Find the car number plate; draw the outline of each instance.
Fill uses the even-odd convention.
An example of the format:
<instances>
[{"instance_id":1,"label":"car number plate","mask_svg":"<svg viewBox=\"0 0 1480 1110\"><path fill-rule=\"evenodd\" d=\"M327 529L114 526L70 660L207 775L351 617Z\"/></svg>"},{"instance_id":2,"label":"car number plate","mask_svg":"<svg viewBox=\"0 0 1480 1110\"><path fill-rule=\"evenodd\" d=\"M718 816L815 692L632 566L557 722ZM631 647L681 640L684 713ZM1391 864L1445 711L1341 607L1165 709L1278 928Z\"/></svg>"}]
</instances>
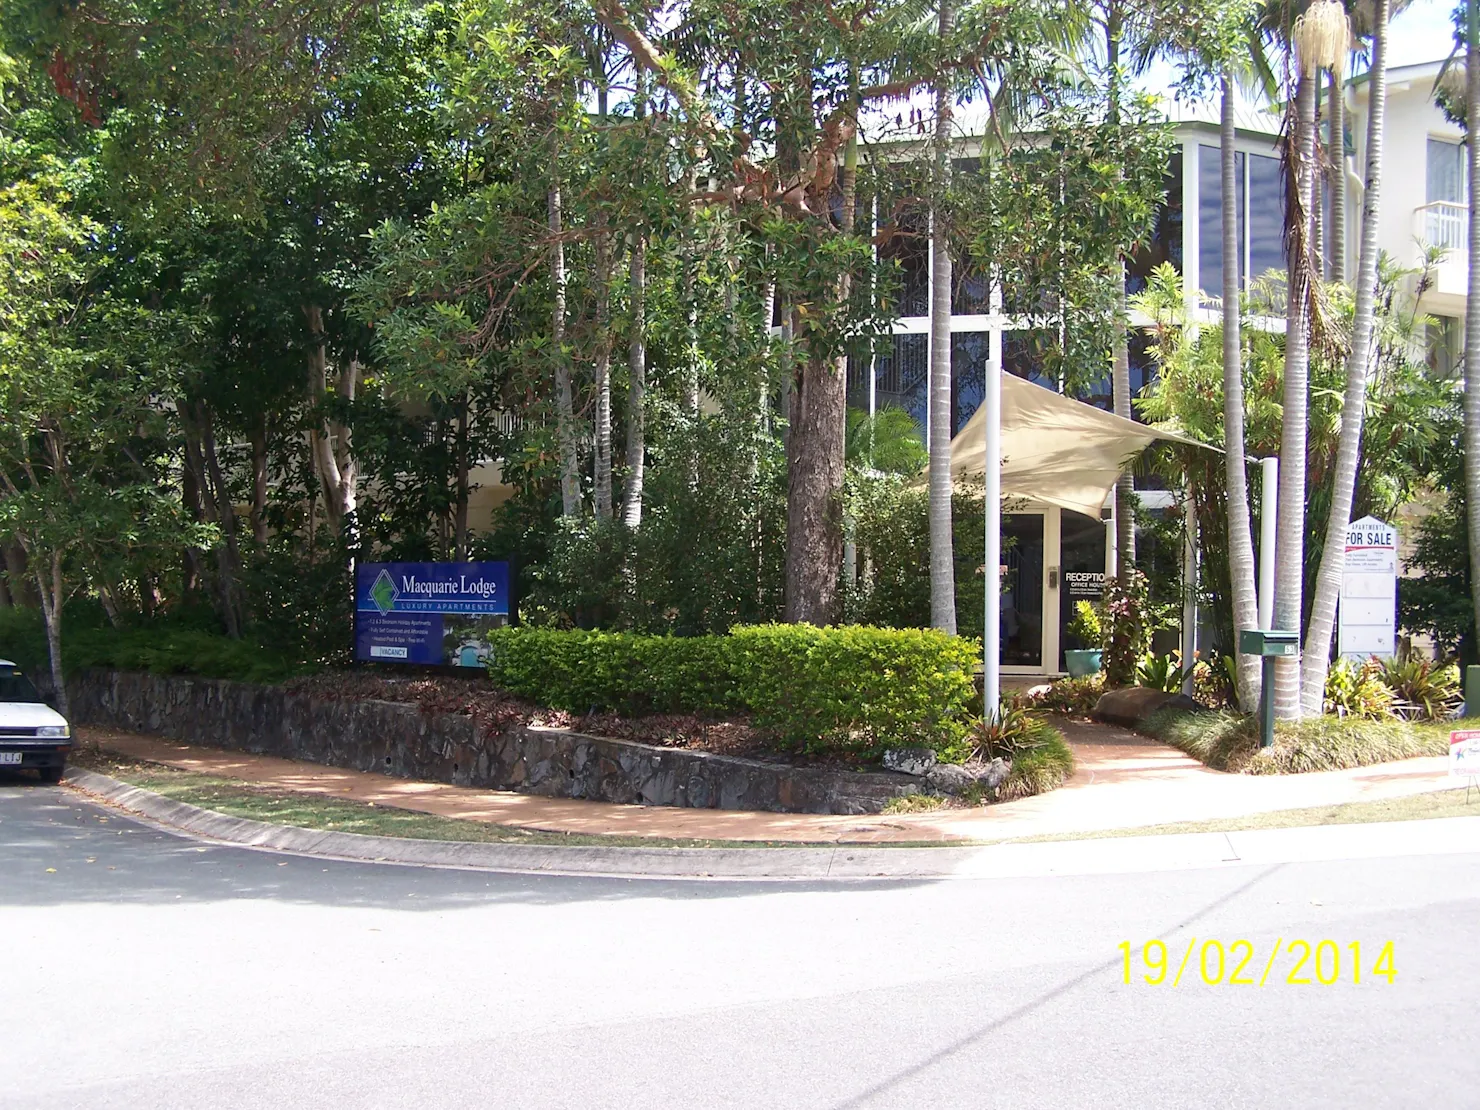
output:
<instances>
[{"instance_id":1,"label":"car number plate","mask_svg":"<svg viewBox=\"0 0 1480 1110\"><path fill-rule=\"evenodd\" d=\"M0 765L21 765L24 753L18 752L0 752Z\"/></svg>"}]
</instances>

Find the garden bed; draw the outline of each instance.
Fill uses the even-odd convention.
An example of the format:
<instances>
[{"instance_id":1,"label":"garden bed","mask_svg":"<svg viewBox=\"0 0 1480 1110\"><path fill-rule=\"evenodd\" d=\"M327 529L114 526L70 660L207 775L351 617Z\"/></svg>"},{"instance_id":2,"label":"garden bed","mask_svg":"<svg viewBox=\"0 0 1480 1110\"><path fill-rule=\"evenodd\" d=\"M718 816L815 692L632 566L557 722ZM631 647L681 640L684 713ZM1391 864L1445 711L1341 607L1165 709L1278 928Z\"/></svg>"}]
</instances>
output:
<instances>
[{"instance_id":1,"label":"garden bed","mask_svg":"<svg viewBox=\"0 0 1480 1110\"><path fill-rule=\"evenodd\" d=\"M1257 718L1228 712L1192 712L1167 710L1151 715L1140 731L1185 752L1216 770L1254 774L1277 774L1340 770L1419 757L1447 755L1449 730L1466 725L1459 721L1406 721L1400 719L1329 715L1277 722L1274 747L1261 750Z\"/></svg>"}]
</instances>

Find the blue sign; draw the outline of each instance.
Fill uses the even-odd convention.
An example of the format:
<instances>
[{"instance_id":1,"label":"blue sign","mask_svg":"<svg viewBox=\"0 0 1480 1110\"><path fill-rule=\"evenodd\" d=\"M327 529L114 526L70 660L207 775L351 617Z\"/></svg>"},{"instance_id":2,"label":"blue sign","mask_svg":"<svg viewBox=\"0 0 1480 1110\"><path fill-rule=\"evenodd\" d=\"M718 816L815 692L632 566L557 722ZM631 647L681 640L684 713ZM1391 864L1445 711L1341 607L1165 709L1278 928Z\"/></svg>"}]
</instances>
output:
<instances>
[{"instance_id":1,"label":"blue sign","mask_svg":"<svg viewBox=\"0 0 1480 1110\"><path fill-rule=\"evenodd\" d=\"M359 563L356 568L355 656L356 660L482 667L488 657L487 631L511 622L509 563L503 562L468 562L464 563Z\"/></svg>"}]
</instances>

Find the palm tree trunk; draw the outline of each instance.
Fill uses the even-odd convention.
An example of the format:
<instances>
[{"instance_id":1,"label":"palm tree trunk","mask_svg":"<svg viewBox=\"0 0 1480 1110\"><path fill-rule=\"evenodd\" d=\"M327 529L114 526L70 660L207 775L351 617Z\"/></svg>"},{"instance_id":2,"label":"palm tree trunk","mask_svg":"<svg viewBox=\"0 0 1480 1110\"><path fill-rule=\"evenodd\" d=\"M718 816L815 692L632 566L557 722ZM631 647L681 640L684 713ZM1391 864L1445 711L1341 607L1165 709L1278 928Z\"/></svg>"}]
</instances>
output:
<instances>
[{"instance_id":1,"label":"palm tree trunk","mask_svg":"<svg viewBox=\"0 0 1480 1110\"><path fill-rule=\"evenodd\" d=\"M628 360L629 370L629 384L626 451L627 475L623 491L622 520L625 527L635 529L641 525L645 471L645 440L646 350L645 342L646 276L646 239L640 231L632 238L629 277L631 305L631 331Z\"/></svg>"},{"instance_id":2,"label":"palm tree trunk","mask_svg":"<svg viewBox=\"0 0 1480 1110\"><path fill-rule=\"evenodd\" d=\"M1225 70L1222 79L1220 150L1221 186L1224 416L1229 558L1236 645L1239 631L1256 627L1258 619L1245 452L1244 403L1242 372L1241 307L1238 240L1235 107L1235 92L1231 70ZM1257 656L1237 655L1239 703L1247 710L1257 703L1261 682L1261 666Z\"/></svg>"},{"instance_id":3,"label":"palm tree trunk","mask_svg":"<svg viewBox=\"0 0 1480 1110\"><path fill-rule=\"evenodd\" d=\"M1315 172L1314 87L1320 75L1302 76L1298 79L1289 173L1293 175L1294 200L1288 217L1295 223L1289 235L1286 331L1276 567L1275 626L1299 633L1302 619L1310 324L1308 312L1313 264L1310 251ZM1299 659L1293 658L1276 661L1275 710L1280 718L1297 719L1301 711Z\"/></svg>"},{"instance_id":4,"label":"palm tree trunk","mask_svg":"<svg viewBox=\"0 0 1480 1110\"><path fill-rule=\"evenodd\" d=\"M580 514L581 501L574 419L571 373L564 348L566 316L566 277L562 217L562 200L558 178L553 178L548 190L548 222L551 238L551 264L552 303L551 345L555 366L557 417L557 431L563 516L572 517Z\"/></svg>"},{"instance_id":5,"label":"palm tree trunk","mask_svg":"<svg viewBox=\"0 0 1480 1110\"><path fill-rule=\"evenodd\" d=\"M1133 419L1131 396L1127 326L1127 303L1123 260L1117 259L1117 296L1116 317L1112 333L1112 407L1115 414L1127 419ZM1134 477L1128 472L1121 475L1115 489L1116 568L1118 576L1135 568L1135 508ZM1119 3L1111 3L1106 20L1107 59L1109 71L1108 122L1117 127L1120 121L1120 81L1119 58L1125 13Z\"/></svg>"},{"instance_id":6,"label":"palm tree trunk","mask_svg":"<svg viewBox=\"0 0 1480 1110\"><path fill-rule=\"evenodd\" d=\"M949 228L943 205L950 172L949 151L951 116L951 91L944 77L937 77L935 91L935 149L931 233L929 409L930 434L928 480L931 618L932 626L952 634L956 633L956 614L952 525L951 438L951 299L952 269ZM951 31L952 17L951 0L940 0L938 31L940 51L944 54Z\"/></svg>"},{"instance_id":7,"label":"palm tree trunk","mask_svg":"<svg viewBox=\"0 0 1480 1110\"><path fill-rule=\"evenodd\" d=\"M1384 141L1389 0L1374 0L1371 66L1369 72L1369 107L1362 217L1352 336L1330 507L1321 562L1316 583L1302 661L1302 700L1304 713L1318 714L1322 711L1331 642L1344 567L1344 555L1360 453L1368 375L1373 347L1378 255L1377 236L1381 194L1381 161Z\"/></svg>"},{"instance_id":8,"label":"palm tree trunk","mask_svg":"<svg viewBox=\"0 0 1480 1110\"><path fill-rule=\"evenodd\" d=\"M1473 138L1467 145L1468 193L1468 297L1466 309L1464 372L1465 481L1472 589L1476 592L1472 602L1477 638L1480 638L1480 144ZM1467 44L1466 57L1467 119L1472 130L1480 119L1480 0L1467 0ZM1467 710L1473 715L1476 707L1470 706Z\"/></svg>"},{"instance_id":9,"label":"palm tree trunk","mask_svg":"<svg viewBox=\"0 0 1480 1110\"><path fill-rule=\"evenodd\" d=\"M602 521L610 520L613 516L611 386L611 360L612 342L610 320L610 290L611 280L610 241L605 213L597 216L594 247L595 279L595 311L596 345L594 370L596 394L594 442L594 507L596 518Z\"/></svg>"},{"instance_id":10,"label":"palm tree trunk","mask_svg":"<svg viewBox=\"0 0 1480 1110\"><path fill-rule=\"evenodd\" d=\"M1344 82L1333 72L1331 76L1330 131L1328 146L1328 161L1331 167L1331 202L1329 210L1329 231L1327 237L1331 259L1330 275L1333 281L1344 283L1347 279L1346 208L1347 191L1344 134Z\"/></svg>"}]
</instances>

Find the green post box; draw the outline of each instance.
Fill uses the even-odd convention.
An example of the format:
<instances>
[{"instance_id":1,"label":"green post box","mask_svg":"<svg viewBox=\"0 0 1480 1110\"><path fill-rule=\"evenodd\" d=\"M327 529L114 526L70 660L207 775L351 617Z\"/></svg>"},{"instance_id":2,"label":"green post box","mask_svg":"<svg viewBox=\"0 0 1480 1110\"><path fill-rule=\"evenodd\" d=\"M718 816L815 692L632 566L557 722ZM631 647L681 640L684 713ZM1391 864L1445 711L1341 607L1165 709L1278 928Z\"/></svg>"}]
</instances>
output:
<instances>
[{"instance_id":1,"label":"green post box","mask_svg":"<svg viewBox=\"0 0 1480 1110\"><path fill-rule=\"evenodd\" d=\"M1276 659L1298 657L1300 649L1298 633L1293 631L1244 629L1239 634L1239 649L1241 654L1256 655L1262 657L1262 675L1260 711L1261 747L1268 748L1274 744L1274 665Z\"/></svg>"}]
</instances>

